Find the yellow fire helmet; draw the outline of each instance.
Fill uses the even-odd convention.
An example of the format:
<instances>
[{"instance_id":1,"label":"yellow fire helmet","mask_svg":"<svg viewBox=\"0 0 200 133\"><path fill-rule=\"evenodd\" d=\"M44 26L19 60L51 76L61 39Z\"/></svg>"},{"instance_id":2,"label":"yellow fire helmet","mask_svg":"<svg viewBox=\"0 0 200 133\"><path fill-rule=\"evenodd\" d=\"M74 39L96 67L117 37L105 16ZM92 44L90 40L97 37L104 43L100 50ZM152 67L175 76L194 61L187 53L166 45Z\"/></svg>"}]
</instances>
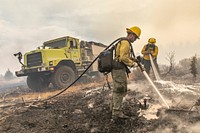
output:
<instances>
[{"instance_id":1,"label":"yellow fire helmet","mask_svg":"<svg viewBox=\"0 0 200 133\"><path fill-rule=\"evenodd\" d=\"M148 42L150 43L154 43L155 44L156 43L156 39L154 38L149 38Z\"/></svg>"},{"instance_id":2,"label":"yellow fire helmet","mask_svg":"<svg viewBox=\"0 0 200 133\"><path fill-rule=\"evenodd\" d=\"M127 33L134 33L137 37L139 39L141 33L141 29L139 27L135 26L134 27L128 28L126 28Z\"/></svg>"}]
</instances>

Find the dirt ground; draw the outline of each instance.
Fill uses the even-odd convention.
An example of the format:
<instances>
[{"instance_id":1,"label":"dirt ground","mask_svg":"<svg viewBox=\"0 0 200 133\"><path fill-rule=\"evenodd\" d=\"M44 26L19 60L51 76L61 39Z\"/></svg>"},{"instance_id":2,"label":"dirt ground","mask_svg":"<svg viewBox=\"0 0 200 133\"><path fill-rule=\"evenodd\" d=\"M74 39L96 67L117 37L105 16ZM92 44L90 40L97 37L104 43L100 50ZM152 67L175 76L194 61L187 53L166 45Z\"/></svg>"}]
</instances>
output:
<instances>
[{"instance_id":1,"label":"dirt ground","mask_svg":"<svg viewBox=\"0 0 200 133\"><path fill-rule=\"evenodd\" d=\"M60 92L58 91L34 93L25 87L22 87L18 90L6 95L1 93L2 100L0 102L0 132L3 133L147 133L198 133L200 130L200 116L198 110L187 111L199 96L191 93L179 92L172 91L165 86L164 85L165 90L162 93L166 99L170 106L171 110L167 110L149 85L147 81L142 80L129 83L129 90L123 104L124 113L130 117L129 119L119 119L113 122L111 119L110 103L111 95L111 91L108 87L102 88L102 83L96 83L90 84L78 85L69 90L65 93L53 99L43 102L33 102L38 101L55 93ZM147 94L149 98L147 103L149 108L145 110L141 109L140 101L142 103L142 101ZM27 104L26 101L32 101ZM147 114L151 114L152 116L147 116ZM160 88L162 86L157 84ZM186 100L186 102L180 102ZM175 97L176 99L171 99Z\"/></svg>"}]
</instances>

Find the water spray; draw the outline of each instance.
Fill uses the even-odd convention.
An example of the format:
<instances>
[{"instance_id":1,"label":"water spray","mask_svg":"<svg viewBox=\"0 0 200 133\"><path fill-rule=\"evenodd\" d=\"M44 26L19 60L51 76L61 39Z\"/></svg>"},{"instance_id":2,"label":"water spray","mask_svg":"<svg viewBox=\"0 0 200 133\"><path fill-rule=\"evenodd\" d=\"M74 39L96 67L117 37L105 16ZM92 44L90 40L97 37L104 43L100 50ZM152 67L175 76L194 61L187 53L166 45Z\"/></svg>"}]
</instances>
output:
<instances>
[{"instance_id":1,"label":"water spray","mask_svg":"<svg viewBox=\"0 0 200 133\"><path fill-rule=\"evenodd\" d=\"M150 83L153 87L162 100L165 104L168 109L169 109L169 106L159 91L150 78L146 72L147 71L142 71L145 76Z\"/></svg>"},{"instance_id":2,"label":"water spray","mask_svg":"<svg viewBox=\"0 0 200 133\"><path fill-rule=\"evenodd\" d=\"M149 54L151 65L155 76L157 81L160 81L161 79L156 68L151 54Z\"/></svg>"},{"instance_id":3,"label":"water spray","mask_svg":"<svg viewBox=\"0 0 200 133\"><path fill-rule=\"evenodd\" d=\"M139 55L137 58L137 63L142 72L146 78L153 87L161 99L168 109L169 109L169 106L166 101L161 94L157 88L152 81L149 76L144 69L141 63L140 64L141 59Z\"/></svg>"}]
</instances>

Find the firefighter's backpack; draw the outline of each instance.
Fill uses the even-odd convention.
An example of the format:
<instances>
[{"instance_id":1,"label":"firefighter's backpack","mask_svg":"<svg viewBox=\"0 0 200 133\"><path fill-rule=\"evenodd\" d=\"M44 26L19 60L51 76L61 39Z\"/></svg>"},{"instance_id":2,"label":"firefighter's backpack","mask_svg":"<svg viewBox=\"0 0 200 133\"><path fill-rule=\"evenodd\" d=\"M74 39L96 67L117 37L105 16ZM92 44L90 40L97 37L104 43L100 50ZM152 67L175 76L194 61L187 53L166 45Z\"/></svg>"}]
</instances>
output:
<instances>
[{"instance_id":1,"label":"firefighter's backpack","mask_svg":"<svg viewBox=\"0 0 200 133\"><path fill-rule=\"evenodd\" d=\"M99 54L98 63L98 71L104 74L107 74L111 72L113 68L113 66L117 65L116 64L116 61L114 61L113 56L113 50L114 52L116 48L118 43L123 40L127 40L127 38L121 37L123 38L119 38L109 45L108 47L112 46L112 47L106 50L105 50ZM131 47L131 44L130 45Z\"/></svg>"},{"instance_id":2,"label":"firefighter's backpack","mask_svg":"<svg viewBox=\"0 0 200 133\"><path fill-rule=\"evenodd\" d=\"M98 61L98 71L102 73L106 74L111 72L113 67L112 68L113 56L113 48L109 48L111 49L105 50L104 51L100 53Z\"/></svg>"}]
</instances>

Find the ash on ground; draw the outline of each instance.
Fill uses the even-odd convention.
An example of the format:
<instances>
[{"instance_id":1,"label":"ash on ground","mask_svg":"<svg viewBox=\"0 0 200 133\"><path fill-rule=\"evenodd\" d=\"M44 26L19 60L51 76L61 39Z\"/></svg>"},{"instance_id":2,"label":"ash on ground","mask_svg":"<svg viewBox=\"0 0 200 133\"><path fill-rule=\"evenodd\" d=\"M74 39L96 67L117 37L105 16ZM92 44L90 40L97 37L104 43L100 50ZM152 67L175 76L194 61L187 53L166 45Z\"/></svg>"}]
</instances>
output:
<instances>
[{"instance_id":1,"label":"ash on ground","mask_svg":"<svg viewBox=\"0 0 200 133\"><path fill-rule=\"evenodd\" d=\"M0 133L14 133L18 132L23 133L31 132L54 133L138 133L142 132L157 133L172 133L170 132L196 133L199 131L200 121L199 123L200 117L199 112L195 110L196 106L190 111L188 111L194 101L194 97L197 98L194 94L193 100L189 99L191 104L187 105L180 102L187 98L187 96L191 96L193 93L184 93L184 95L177 94L176 97L169 94L170 87L165 87L164 90L160 90L163 95L171 107L177 107L173 110L167 110L159 99L159 98L146 81L134 81L129 84L129 90L123 104L124 114L128 115L131 119L119 119L113 122L111 119L110 103L112 91L107 88L97 87L80 87L74 91L69 93L63 94L56 98L45 102L40 102L32 104L28 104L24 103L13 106L2 107L0 110L1 117L0 122ZM144 106L144 97L149 97L146 104L147 104L148 108L140 108Z\"/></svg>"}]
</instances>

